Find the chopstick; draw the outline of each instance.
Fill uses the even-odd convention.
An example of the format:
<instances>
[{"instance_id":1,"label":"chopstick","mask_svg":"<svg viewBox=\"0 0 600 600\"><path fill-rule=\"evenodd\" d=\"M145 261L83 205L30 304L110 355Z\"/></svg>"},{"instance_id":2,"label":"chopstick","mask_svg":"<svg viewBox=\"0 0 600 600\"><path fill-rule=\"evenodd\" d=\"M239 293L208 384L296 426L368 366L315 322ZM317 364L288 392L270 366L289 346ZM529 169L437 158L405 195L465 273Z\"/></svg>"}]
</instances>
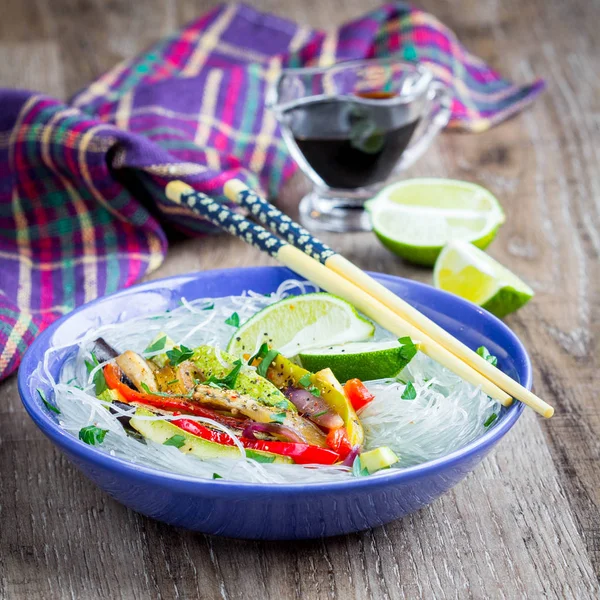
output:
<instances>
[{"instance_id":1,"label":"chopstick","mask_svg":"<svg viewBox=\"0 0 600 600\"><path fill-rule=\"evenodd\" d=\"M166 195L171 201L186 206L223 230L266 252L283 264L323 289L344 299L381 326L399 337L409 336L423 352L465 380L480 388L487 394L505 406L512 404L512 398L473 368L450 352L427 335L350 281L328 268L293 245L283 241L260 225L256 224L202 193L197 192L183 181L170 181L166 188ZM285 217L284 224L291 225L290 217Z\"/></svg>"},{"instance_id":2,"label":"chopstick","mask_svg":"<svg viewBox=\"0 0 600 600\"><path fill-rule=\"evenodd\" d=\"M306 230L297 224L239 180L234 179L227 182L224 187L225 195L231 200L249 209L251 213L272 230L287 237L290 242L311 255L327 267L353 283L424 333L435 340L506 393L521 401L546 418L550 418L554 413L554 408L473 351L438 325L344 257L325 245Z\"/></svg>"}]
</instances>

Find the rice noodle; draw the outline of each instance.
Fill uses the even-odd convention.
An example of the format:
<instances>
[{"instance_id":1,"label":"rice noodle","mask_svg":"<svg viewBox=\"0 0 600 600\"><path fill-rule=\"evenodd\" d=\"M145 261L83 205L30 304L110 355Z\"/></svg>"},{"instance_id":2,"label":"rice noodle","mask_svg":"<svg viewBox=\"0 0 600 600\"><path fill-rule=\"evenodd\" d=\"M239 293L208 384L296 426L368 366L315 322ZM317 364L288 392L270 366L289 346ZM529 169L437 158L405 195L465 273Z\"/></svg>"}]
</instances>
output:
<instances>
[{"instance_id":1,"label":"rice noodle","mask_svg":"<svg viewBox=\"0 0 600 600\"><path fill-rule=\"evenodd\" d=\"M100 326L88 332L75 344L52 347L46 353L37 374L54 389L54 401L60 410L59 424L75 437L82 427L93 424L108 431L99 449L109 454L134 463L179 474L210 479L216 473L225 479L258 483L303 483L342 480L351 477L351 470L344 466L264 464L245 458L245 449L229 429L209 419L186 415L185 418L207 423L231 436L241 453L241 460L221 459L202 460L181 453L177 448L148 441L144 445L126 432L117 418L134 416L135 408L127 410L111 405L94 397L93 375L107 363L98 364L88 375L86 365L94 339L101 337L121 352L128 349L141 353L159 332L164 332L176 342L191 347L206 344L224 350L235 329L224 321L237 311L241 324L258 311L290 294L298 295L318 290L310 283L291 279L283 282L269 297L250 290L242 295L223 298L181 299L181 306L171 311ZM359 415L365 429L365 449L387 445L400 457L398 469L437 458L462 447L485 432L484 422L494 413L499 414L500 406L477 388L465 382L421 353L417 355L400 375L400 380L384 380L365 382L375 398ZM73 350L63 366L57 383L52 377L49 366L52 355L71 346ZM412 381L416 393L415 400L401 400L406 381ZM377 326L374 341L393 339L392 335ZM180 418L161 415L156 417L136 417L151 420L169 420ZM224 366L229 366L217 350L217 358Z\"/></svg>"}]
</instances>

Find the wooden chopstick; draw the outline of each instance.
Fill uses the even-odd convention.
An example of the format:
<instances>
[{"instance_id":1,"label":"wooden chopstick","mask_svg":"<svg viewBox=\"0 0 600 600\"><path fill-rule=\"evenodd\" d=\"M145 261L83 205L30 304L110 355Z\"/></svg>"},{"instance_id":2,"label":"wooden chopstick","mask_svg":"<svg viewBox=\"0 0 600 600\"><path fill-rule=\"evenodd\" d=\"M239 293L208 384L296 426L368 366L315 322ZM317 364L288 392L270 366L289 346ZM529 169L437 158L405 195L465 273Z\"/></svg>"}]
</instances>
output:
<instances>
[{"instance_id":1,"label":"wooden chopstick","mask_svg":"<svg viewBox=\"0 0 600 600\"><path fill-rule=\"evenodd\" d=\"M409 336L418 343L421 350L465 380L478 387L505 406L512 404L512 398L470 366L407 321L350 281L328 268L293 245L283 241L263 227L252 222L209 197L194 190L182 181L171 181L166 188L166 195L172 201L186 206L225 231L268 253L286 266L317 285L321 288L346 300L381 326L399 337ZM288 226L291 220L285 216Z\"/></svg>"},{"instance_id":2,"label":"wooden chopstick","mask_svg":"<svg viewBox=\"0 0 600 600\"><path fill-rule=\"evenodd\" d=\"M554 413L554 408L496 367L492 365L457 339L351 262L324 244L240 181L235 179L227 182L224 187L225 195L231 200L249 209L251 213L272 230L286 237L288 241L322 262L325 266L353 283L421 331L426 334L492 382L506 393L521 401L546 418L550 418Z\"/></svg>"}]
</instances>

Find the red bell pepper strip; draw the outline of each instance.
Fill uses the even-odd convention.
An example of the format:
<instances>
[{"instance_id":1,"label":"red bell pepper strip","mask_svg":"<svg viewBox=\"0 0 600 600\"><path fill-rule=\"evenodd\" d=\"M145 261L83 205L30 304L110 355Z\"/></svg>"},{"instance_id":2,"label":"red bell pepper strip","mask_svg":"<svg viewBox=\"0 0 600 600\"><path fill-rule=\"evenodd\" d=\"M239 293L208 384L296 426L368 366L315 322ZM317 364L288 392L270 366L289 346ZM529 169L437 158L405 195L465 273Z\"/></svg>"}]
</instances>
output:
<instances>
[{"instance_id":1,"label":"red bell pepper strip","mask_svg":"<svg viewBox=\"0 0 600 600\"><path fill-rule=\"evenodd\" d=\"M346 429L342 427L330 431L326 438L326 442L329 448L338 453L342 460L351 452L352 448Z\"/></svg>"},{"instance_id":2,"label":"red bell pepper strip","mask_svg":"<svg viewBox=\"0 0 600 600\"><path fill-rule=\"evenodd\" d=\"M126 402L135 402L172 412L181 412L212 419L226 426L240 429L244 427L245 420L238 419L226 416L177 396L167 397L142 393L132 389L121 381L120 377L121 373L119 368L114 365L109 363L103 369L105 379L108 387L117 391Z\"/></svg>"},{"instance_id":3,"label":"red bell pepper strip","mask_svg":"<svg viewBox=\"0 0 600 600\"><path fill-rule=\"evenodd\" d=\"M375 397L367 388L360 379L355 378L347 381L344 386L344 392L355 410L358 411L372 401Z\"/></svg>"},{"instance_id":4,"label":"red bell pepper strip","mask_svg":"<svg viewBox=\"0 0 600 600\"><path fill-rule=\"evenodd\" d=\"M307 444L277 441L253 440L246 438L239 438L242 444L246 448L265 451L290 457L298 464L315 464L332 465L340 460L339 454L334 451ZM224 432L218 432L210 429L201 424L189 419L178 419L171 422L185 431L202 438L225 445L234 445L232 438Z\"/></svg>"}]
</instances>

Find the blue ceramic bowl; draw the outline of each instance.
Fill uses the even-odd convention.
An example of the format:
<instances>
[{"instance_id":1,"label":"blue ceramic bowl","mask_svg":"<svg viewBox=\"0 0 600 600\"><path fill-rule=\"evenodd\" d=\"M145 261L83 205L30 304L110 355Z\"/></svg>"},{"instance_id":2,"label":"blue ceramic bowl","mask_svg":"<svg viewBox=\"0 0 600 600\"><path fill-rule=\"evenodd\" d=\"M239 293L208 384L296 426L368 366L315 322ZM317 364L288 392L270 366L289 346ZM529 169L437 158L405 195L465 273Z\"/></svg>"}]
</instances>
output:
<instances>
[{"instance_id":1,"label":"blue ceramic bowl","mask_svg":"<svg viewBox=\"0 0 600 600\"><path fill-rule=\"evenodd\" d=\"M40 335L24 357L18 376L19 391L26 410L39 427L83 473L118 501L138 512L173 525L210 534L253 539L291 539L314 538L354 532L381 525L424 507L464 478L511 428L522 413L523 405L517 402L502 411L494 426L480 438L462 449L437 460L401 470L391 470L384 475L323 484L266 485L201 480L155 470L121 460L83 443L60 428L54 414L45 409L36 391L38 387L48 390L35 371L48 347L67 344L93 327L177 306L179 298L217 297L240 293L247 288L264 293L273 292L282 281L296 275L281 266L208 271L149 282L91 302L59 320ZM422 284L386 275L374 274L376 278L472 348L484 345L499 358L499 367L529 388L531 384L531 366L527 353L518 338L500 321L485 311L457 297ZM55 378L69 352L68 348L53 354L48 368Z\"/></svg>"}]
</instances>

